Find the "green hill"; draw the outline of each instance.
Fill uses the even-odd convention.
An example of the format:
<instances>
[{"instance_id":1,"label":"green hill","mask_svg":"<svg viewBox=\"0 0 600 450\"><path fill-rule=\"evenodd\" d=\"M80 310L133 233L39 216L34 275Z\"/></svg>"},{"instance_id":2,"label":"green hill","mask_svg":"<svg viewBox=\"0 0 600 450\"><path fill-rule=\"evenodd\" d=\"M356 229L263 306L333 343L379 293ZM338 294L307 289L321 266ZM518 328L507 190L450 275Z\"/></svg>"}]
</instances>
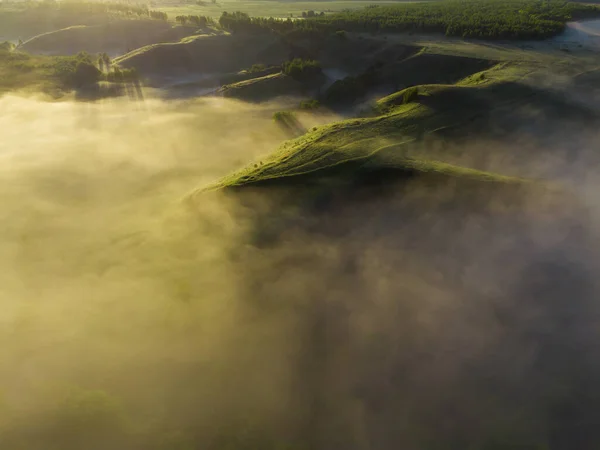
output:
<instances>
[{"instance_id":1,"label":"green hill","mask_svg":"<svg viewBox=\"0 0 600 450\"><path fill-rule=\"evenodd\" d=\"M498 182L503 184L523 181L518 178L479 171L474 167L462 167L452 164L452 146L448 146L448 152L430 151L428 143L444 144L460 143L461 139L488 138L507 139L522 132L523 126L538 126L557 131L554 119L567 126L568 122L584 126L599 119L597 113L575 102L562 93L553 92L519 81L525 68L517 66L501 65L471 76L454 85L422 85L409 88L386 97L377 102L372 116L347 120L316 128L301 137L283 144L277 151L252 165L219 181L212 188L238 188L243 186L284 185L289 186L357 184L422 175ZM545 111L534 120L529 116L532 110Z\"/></svg>"},{"instance_id":2,"label":"green hill","mask_svg":"<svg viewBox=\"0 0 600 450\"><path fill-rule=\"evenodd\" d=\"M282 73L276 73L223 86L218 92L225 97L229 97L249 101L260 101L284 95L300 95L303 91L303 85L292 78Z\"/></svg>"},{"instance_id":3,"label":"green hill","mask_svg":"<svg viewBox=\"0 0 600 450\"><path fill-rule=\"evenodd\" d=\"M486 59L464 57L451 55L429 54L422 51L419 53L411 56L405 59L383 66L381 76L382 82L392 83L400 87L410 86L420 84L444 83L442 84L454 83L465 77L474 73L482 71L493 66L497 62Z\"/></svg>"},{"instance_id":4,"label":"green hill","mask_svg":"<svg viewBox=\"0 0 600 450\"><path fill-rule=\"evenodd\" d=\"M378 59L377 63L368 67L366 71L356 76L349 76L343 79L335 81L322 95L322 101L330 105L350 104L359 101L371 93L384 91L389 92L420 84L442 84L455 83L470 75L492 67L496 62L491 60L459 56L427 53L423 47L418 53L396 60Z\"/></svg>"},{"instance_id":5,"label":"green hill","mask_svg":"<svg viewBox=\"0 0 600 450\"><path fill-rule=\"evenodd\" d=\"M194 33L195 29L190 27L172 26L168 22L151 20L118 20L98 25L87 26L83 25L70 27L38 35L23 43L21 50L34 54L63 55L69 55L84 51L91 53L97 53L122 54L137 48L155 43L177 41Z\"/></svg>"},{"instance_id":6,"label":"green hill","mask_svg":"<svg viewBox=\"0 0 600 450\"><path fill-rule=\"evenodd\" d=\"M247 101L263 101L283 96L308 96L316 93L318 89L325 81L325 77L321 74L313 77L309 80L299 80L281 72L234 83L223 86L218 92L225 97L235 98Z\"/></svg>"},{"instance_id":7,"label":"green hill","mask_svg":"<svg viewBox=\"0 0 600 450\"><path fill-rule=\"evenodd\" d=\"M369 118L347 120L318 128L295 140L287 142L276 152L257 163L220 181L214 188L238 187L248 185L293 185L317 182L352 184L371 178L402 178L419 174L466 177L475 180L510 182L514 179L447 164L442 162L415 158L412 150L426 132L433 132L441 126L453 125L448 116L440 117L431 108L418 103L399 106L385 115Z\"/></svg>"},{"instance_id":8,"label":"green hill","mask_svg":"<svg viewBox=\"0 0 600 450\"><path fill-rule=\"evenodd\" d=\"M287 58L287 49L275 36L265 35L221 34L223 35L210 35L192 36L175 43L162 43L144 47L133 51L115 60L120 66L128 68L136 68L139 73L147 75L164 74L186 74L198 72L202 72L211 74L233 72L249 67L257 63L268 65L279 65Z\"/></svg>"}]
</instances>

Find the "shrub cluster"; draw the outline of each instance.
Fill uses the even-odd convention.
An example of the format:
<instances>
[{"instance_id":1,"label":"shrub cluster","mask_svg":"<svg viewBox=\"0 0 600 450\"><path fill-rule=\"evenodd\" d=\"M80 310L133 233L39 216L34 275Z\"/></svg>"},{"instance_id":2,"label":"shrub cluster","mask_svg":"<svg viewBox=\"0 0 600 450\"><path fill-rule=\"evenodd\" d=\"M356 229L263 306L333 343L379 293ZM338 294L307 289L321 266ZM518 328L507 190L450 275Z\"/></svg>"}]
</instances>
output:
<instances>
[{"instance_id":1,"label":"shrub cluster","mask_svg":"<svg viewBox=\"0 0 600 450\"><path fill-rule=\"evenodd\" d=\"M318 61L310 60L305 60L300 58L296 58L292 60L285 62L282 66L282 72L287 75L298 80L305 80L321 73L321 67Z\"/></svg>"},{"instance_id":2,"label":"shrub cluster","mask_svg":"<svg viewBox=\"0 0 600 450\"><path fill-rule=\"evenodd\" d=\"M310 18L319 16L323 16L326 14L323 12L317 13L313 10L309 10L307 11L303 11L301 14L303 18Z\"/></svg>"},{"instance_id":3,"label":"shrub cluster","mask_svg":"<svg viewBox=\"0 0 600 450\"><path fill-rule=\"evenodd\" d=\"M286 111L278 111L280 112L275 112L273 115L273 120L277 122L286 122L291 120L295 120L295 116L292 112Z\"/></svg>"},{"instance_id":4,"label":"shrub cluster","mask_svg":"<svg viewBox=\"0 0 600 450\"><path fill-rule=\"evenodd\" d=\"M319 101L315 99L310 99L312 100L305 100L300 102L299 107L302 110L314 110L320 108L321 105Z\"/></svg>"},{"instance_id":5,"label":"shrub cluster","mask_svg":"<svg viewBox=\"0 0 600 450\"><path fill-rule=\"evenodd\" d=\"M14 44L8 41L3 41L5 42L0 42L0 52L9 52L14 49Z\"/></svg>"},{"instance_id":6,"label":"shrub cluster","mask_svg":"<svg viewBox=\"0 0 600 450\"><path fill-rule=\"evenodd\" d=\"M189 24L194 25L198 27L205 27L208 25L215 25L215 20L211 17L206 16L190 15L179 15L181 16L176 16L175 21L183 25Z\"/></svg>"},{"instance_id":7,"label":"shrub cluster","mask_svg":"<svg viewBox=\"0 0 600 450\"><path fill-rule=\"evenodd\" d=\"M55 74L66 87L74 88L78 88L93 84L100 80L102 73L94 64L90 55L85 52L79 52L76 56L70 57L62 57L57 60L54 66L54 70Z\"/></svg>"},{"instance_id":8,"label":"shrub cluster","mask_svg":"<svg viewBox=\"0 0 600 450\"><path fill-rule=\"evenodd\" d=\"M134 68L130 69L123 69L113 65L112 64L108 55L104 53L99 55L95 65L91 55L85 52L81 52L74 57L57 57L54 66L54 73L65 87L70 88L80 88L92 85L102 80L118 83L134 81L138 79L138 73Z\"/></svg>"},{"instance_id":9,"label":"shrub cluster","mask_svg":"<svg viewBox=\"0 0 600 450\"><path fill-rule=\"evenodd\" d=\"M248 71L250 73L258 73L266 70L266 66L264 64L258 63L257 64L253 64Z\"/></svg>"}]
</instances>

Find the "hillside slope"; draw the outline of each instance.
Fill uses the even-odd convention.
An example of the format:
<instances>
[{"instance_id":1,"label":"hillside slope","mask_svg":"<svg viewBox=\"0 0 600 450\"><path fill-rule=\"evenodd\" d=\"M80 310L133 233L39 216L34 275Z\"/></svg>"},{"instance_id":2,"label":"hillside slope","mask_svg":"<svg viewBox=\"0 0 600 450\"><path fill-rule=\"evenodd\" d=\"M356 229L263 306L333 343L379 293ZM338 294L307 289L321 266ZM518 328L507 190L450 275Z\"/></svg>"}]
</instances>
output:
<instances>
[{"instance_id":1,"label":"hillside slope","mask_svg":"<svg viewBox=\"0 0 600 450\"><path fill-rule=\"evenodd\" d=\"M566 128L570 122L582 127L597 124L600 117L596 112L560 93L553 92L519 81L519 71L509 66L501 66L472 76L455 85L422 85L404 90L380 100L375 106L373 116L347 120L318 128L297 139L284 143L277 151L254 164L221 180L212 188L224 188L271 184L288 185L327 184L360 184L366 179L411 176L416 173L439 174L481 180L512 182L516 178L500 176L479 171L477 167L460 167L452 164L453 156L450 144L479 138L504 140L521 135L532 129L545 130L544 137L550 144L564 128L556 128L557 122ZM544 114L531 114L543 110ZM518 157L518 148L513 149Z\"/></svg>"},{"instance_id":2,"label":"hillside slope","mask_svg":"<svg viewBox=\"0 0 600 450\"><path fill-rule=\"evenodd\" d=\"M178 41L194 33L194 29L190 27L172 26L166 22L153 20L119 20L98 25L84 26L74 26L38 35L23 43L21 50L34 54L63 55L69 55L84 51L92 54L105 52L111 55L119 55L140 47L156 43Z\"/></svg>"},{"instance_id":3,"label":"hillside slope","mask_svg":"<svg viewBox=\"0 0 600 450\"><path fill-rule=\"evenodd\" d=\"M287 57L287 49L275 36L267 35L244 35L240 34L232 35L203 35L186 38L176 43L164 43L143 47L127 54L114 61L121 66L128 68L135 68L144 75L185 75L196 72L213 73L223 73L237 71L251 66L257 63L268 65L280 65Z\"/></svg>"},{"instance_id":4,"label":"hillside slope","mask_svg":"<svg viewBox=\"0 0 600 450\"><path fill-rule=\"evenodd\" d=\"M258 101L265 100L282 95L287 95L300 94L303 89L303 85L290 77L282 73L276 73L223 86L218 92L225 97L230 97L248 101Z\"/></svg>"},{"instance_id":5,"label":"hillside slope","mask_svg":"<svg viewBox=\"0 0 600 450\"><path fill-rule=\"evenodd\" d=\"M2 39L16 40L20 39L24 41L41 34L73 26L82 25L99 25L107 22L111 20L110 14L76 14L56 9L38 8L25 9L27 10L3 8L0 12L0 35Z\"/></svg>"}]
</instances>

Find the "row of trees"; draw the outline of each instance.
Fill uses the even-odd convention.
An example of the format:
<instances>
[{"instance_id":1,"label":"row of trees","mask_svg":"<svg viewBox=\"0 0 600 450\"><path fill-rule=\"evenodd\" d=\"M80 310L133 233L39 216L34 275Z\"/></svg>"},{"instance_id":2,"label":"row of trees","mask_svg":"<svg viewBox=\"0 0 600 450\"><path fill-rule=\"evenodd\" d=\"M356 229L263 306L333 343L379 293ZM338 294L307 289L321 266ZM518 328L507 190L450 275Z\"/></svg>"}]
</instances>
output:
<instances>
[{"instance_id":1,"label":"row of trees","mask_svg":"<svg viewBox=\"0 0 600 450\"><path fill-rule=\"evenodd\" d=\"M313 10L309 10L307 11L303 11L302 13L302 17L305 18L310 18L319 16L323 16L326 14L323 12L317 13Z\"/></svg>"},{"instance_id":2,"label":"row of trees","mask_svg":"<svg viewBox=\"0 0 600 450\"><path fill-rule=\"evenodd\" d=\"M100 53L98 57L98 67L101 72L110 72L112 64L110 56L106 53Z\"/></svg>"},{"instance_id":3,"label":"row of trees","mask_svg":"<svg viewBox=\"0 0 600 450\"><path fill-rule=\"evenodd\" d=\"M153 19L158 20L166 21L168 20L168 16L167 13L161 11L151 10L149 12L149 17Z\"/></svg>"},{"instance_id":4,"label":"row of trees","mask_svg":"<svg viewBox=\"0 0 600 450\"><path fill-rule=\"evenodd\" d=\"M251 17L246 13L237 11L232 13L223 12L219 20L220 26L224 29L233 32L249 32L254 33L274 31L283 35L291 35L298 32L302 33L307 31L311 33L323 31L323 27L315 27L315 23L311 19L301 20L293 20L290 18L284 19L260 17Z\"/></svg>"},{"instance_id":5,"label":"row of trees","mask_svg":"<svg viewBox=\"0 0 600 450\"><path fill-rule=\"evenodd\" d=\"M352 10L326 15L311 15L300 21L252 17L240 12L230 13L224 12L219 22L223 28L233 31L254 31L266 29L286 34L294 32L329 32L341 30L361 32L401 32L405 31L438 32L451 36L490 39L541 39L553 36L563 31L567 21L587 17L600 17L600 7L557 0L542 1L520 0L473 0L461 1L451 0L442 2L405 3L392 6L372 6L359 10Z\"/></svg>"},{"instance_id":6,"label":"row of trees","mask_svg":"<svg viewBox=\"0 0 600 450\"><path fill-rule=\"evenodd\" d=\"M205 27L209 25L217 25L212 17L205 16L191 15L180 15L175 18L176 22L182 25L190 24L199 27Z\"/></svg>"},{"instance_id":7,"label":"row of trees","mask_svg":"<svg viewBox=\"0 0 600 450\"><path fill-rule=\"evenodd\" d=\"M254 29L258 29L262 28L258 22L262 18L252 18L246 13L240 12L238 11L231 13L224 11L219 19L219 23L222 28L232 31L248 31Z\"/></svg>"}]
</instances>

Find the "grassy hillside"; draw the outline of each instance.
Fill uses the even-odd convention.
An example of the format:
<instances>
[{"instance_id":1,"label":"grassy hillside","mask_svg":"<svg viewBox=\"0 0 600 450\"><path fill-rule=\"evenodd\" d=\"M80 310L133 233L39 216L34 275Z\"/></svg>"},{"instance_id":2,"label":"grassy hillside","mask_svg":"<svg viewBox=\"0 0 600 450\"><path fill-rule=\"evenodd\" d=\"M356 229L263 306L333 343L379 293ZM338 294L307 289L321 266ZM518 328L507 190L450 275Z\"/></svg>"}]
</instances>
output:
<instances>
[{"instance_id":1,"label":"grassy hillside","mask_svg":"<svg viewBox=\"0 0 600 450\"><path fill-rule=\"evenodd\" d=\"M195 33L196 29L189 27L173 26L164 21L146 20L118 20L96 25L84 25L74 26L38 35L23 43L20 49L27 52L35 54L62 55L71 55L84 51L90 53L107 53L111 55L122 54L137 48L155 43L176 41Z\"/></svg>"},{"instance_id":2,"label":"grassy hillside","mask_svg":"<svg viewBox=\"0 0 600 450\"><path fill-rule=\"evenodd\" d=\"M141 73L148 74L175 73L184 74L201 71L210 74L231 72L240 70L251 66L256 63L280 65L287 57L287 49L275 36L263 35L225 35L210 35L192 36L177 43L164 43L143 47L114 60L121 66L129 68L134 67Z\"/></svg>"},{"instance_id":3,"label":"grassy hillside","mask_svg":"<svg viewBox=\"0 0 600 450\"><path fill-rule=\"evenodd\" d=\"M440 172L450 174L465 174L487 178L487 174L481 174L433 162L421 161L408 157L408 151L424 132L449 124L449 116L439 117L432 108L416 102L411 102L394 108L386 114L371 118L352 119L318 128L297 139L286 143L272 155L245 169L222 180L217 186L224 187L258 184L272 180L278 180L291 183L304 182L307 177L320 176L332 170L337 175L356 175L358 171L375 171L379 168L388 170L397 169L402 173L406 171ZM302 180L290 178L300 176Z\"/></svg>"},{"instance_id":4,"label":"grassy hillside","mask_svg":"<svg viewBox=\"0 0 600 450\"><path fill-rule=\"evenodd\" d=\"M306 37L298 46L302 46L312 58L319 60L324 66L343 70L352 75L357 75L361 71L371 66L383 63L391 63L404 60L422 50L422 46L409 44L391 43L381 37L348 34L341 37L334 34L323 37L319 36L315 37L311 36Z\"/></svg>"},{"instance_id":5,"label":"grassy hillside","mask_svg":"<svg viewBox=\"0 0 600 450\"><path fill-rule=\"evenodd\" d=\"M60 96L64 82L59 75L60 67L70 60L40 56L34 56L20 52L15 52L6 45L0 52L0 94L15 90L21 90L40 91Z\"/></svg>"},{"instance_id":6,"label":"grassy hillside","mask_svg":"<svg viewBox=\"0 0 600 450\"><path fill-rule=\"evenodd\" d=\"M330 106L345 105L359 101L374 92L391 92L419 84L445 84L454 83L470 75L491 67L496 63L490 60L448 55L430 54L422 49L417 53L404 58L389 59L376 54L373 59L374 63L368 66L367 70L355 76L349 76L343 79L335 81L321 96L320 100Z\"/></svg>"},{"instance_id":7,"label":"grassy hillside","mask_svg":"<svg viewBox=\"0 0 600 450\"><path fill-rule=\"evenodd\" d=\"M389 82L393 83L397 86L407 86L421 84L443 83L444 84L456 82L469 75L490 68L496 63L486 59L472 58L448 55L430 54L423 52L400 61L396 61L386 65L382 69L381 79L385 82Z\"/></svg>"},{"instance_id":8,"label":"grassy hillside","mask_svg":"<svg viewBox=\"0 0 600 450\"><path fill-rule=\"evenodd\" d=\"M267 67L262 64L256 64L249 69L245 69L238 72L223 75L219 81L222 86L229 84L237 83L249 80L279 73L281 72L281 67L276 65Z\"/></svg>"},{"instance_id":9,"label":"grassy hillside","mask_svg":"<svg viewBox=\"0 0 600 450\"><path fill-rule=\"evenodd\" d=\"M260 77L223 86L218 92L225 97L231 97L249 101L261 101L283 95L298 95L302 93L304 89L302 84L290 77L282 73L277 73Z\"/></svg>"},{"instance_id":10,"label":"grassy hillside","mask_svg":"<svg viewBox=\"0 0 600 450\"><path fill-rule=\"evenodd\" d=\"M488 70L474 74L453 85L421 85L409 88L386 97L377 102L372 116L342 121L314 129L299 138L285 143L274 153L244 169L223 179L213 187L218 188L270 184L296 185L317 182L362 183L363 179L387 177L390 173L401 177L417 173L436 174L506 182L514 179L481 172L465 167L457 167L448 163L452 155L429 151L428 143L458 142L462 139L480 137L507 139L511 134L519 133L523 126L552 128L551 123L576 123L582 126L597 123L598 115L561 93L552 92L520 81L527 72L523 67L501 64ZM543 115L531 115L532 111L544 111Z\"/></svg>"},{"instance_id":11,"label":"grassy hillside","mask_svg":"<svg viewBox=\"0 0 600 450\"><path fill-rule=\"evenodd\" d=\"M304 60L297 58L290 61L286 61L281 67L281 73L275 73L239 82L224 86L220 89L220 93L226 97L233 97L244 100L255 101L261 101L281 96L296 95L307 95L316 94L321 86L325 83L326 79L322 72L320 64L313 60Z\"/></svg>"},{"instance_id":12,"label":"grassy hillside","mask_svg":"<svg viewBox=\"0 0 600 450\"><path fill-rule=\"evenodd\" d=\"M150 10L145 6L120 3L79 1L57 2L53 0L45 0L40 2L0 3L0 40L27 40L37 35L62 29L73 26L90 25L99 25L126 18L131 20L136 19L153 19L166 20L165 14Z\"/></svg>"}]
</instances>

